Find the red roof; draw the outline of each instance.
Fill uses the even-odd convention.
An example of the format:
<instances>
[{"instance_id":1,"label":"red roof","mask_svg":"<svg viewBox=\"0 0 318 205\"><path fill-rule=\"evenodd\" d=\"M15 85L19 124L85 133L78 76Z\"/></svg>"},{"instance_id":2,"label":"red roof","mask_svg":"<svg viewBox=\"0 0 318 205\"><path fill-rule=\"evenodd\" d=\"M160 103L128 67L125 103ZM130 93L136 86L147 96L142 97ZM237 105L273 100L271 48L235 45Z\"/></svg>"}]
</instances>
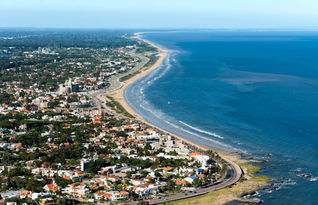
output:
<instances>
[{"instance_id":1,"label":"red roof","mask_svg":"<svg viewBox=\"0 0 318 205\"><path fill-rule=\"evenodd\" d=\"M52 191L58 191L59 190L59 186L58 186L54 184L47 184L48 189Z\"/></svg>"},{"instance_id":2,"label":"red roof","mask_svg":"<svg viewBox=\"0 0 318 205\"><path fill-rule=\"evenodd\" d=\"M189 154L190 156L201 155L201 153L199 152L193 152Z\"/></svg>"}]
</instances>

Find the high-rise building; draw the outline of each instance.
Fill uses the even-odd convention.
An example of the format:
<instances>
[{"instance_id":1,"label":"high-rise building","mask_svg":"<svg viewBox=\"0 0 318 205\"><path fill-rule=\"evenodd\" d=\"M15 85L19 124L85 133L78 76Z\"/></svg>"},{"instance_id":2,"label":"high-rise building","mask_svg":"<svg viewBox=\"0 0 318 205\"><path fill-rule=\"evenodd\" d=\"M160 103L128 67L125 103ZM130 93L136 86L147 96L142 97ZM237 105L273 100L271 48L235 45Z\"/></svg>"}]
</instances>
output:
<instances>
[{"instance_id":1,"label":"high-rise building","mask_svg":"<svg viewBox=\"0 0 318 205\"><path fill-rule=\"evenodd\" d=\"M80 161L80 165L81 171L84 171L88 168L89 164L89 160L87 159L83 159Z\"/></svg>"},{"instance_id":2,"label":"high-rise building","mask_svg":"<svg viewBox=\"0 0 318 205\"><path fill-rule=\"evenodd\" d=\"M59 88L57 92L59 94L64 94L64 93L68 94L74 92L79 92L79 84L75 83L72 82L72 79L68 79L70 80L66 80L65 83L59 85Z\"/></svg>"}]
</instances>

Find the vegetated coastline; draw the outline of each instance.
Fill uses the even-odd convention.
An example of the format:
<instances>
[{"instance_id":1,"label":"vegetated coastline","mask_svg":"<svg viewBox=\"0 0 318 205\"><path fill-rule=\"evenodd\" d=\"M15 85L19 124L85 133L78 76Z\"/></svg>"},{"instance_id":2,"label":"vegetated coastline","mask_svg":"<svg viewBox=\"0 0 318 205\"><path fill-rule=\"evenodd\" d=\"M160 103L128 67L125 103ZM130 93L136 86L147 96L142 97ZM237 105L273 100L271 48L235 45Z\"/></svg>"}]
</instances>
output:
<instances>
[{"instance_id":1,"label":"vegetated coastline","mask_svg":"<svg viewBox=\"0 0 318 205\"><path fill-rule=\"evenodd\" d=\"M135 33L134 38L144 42L157 49L158 52L156 56L156 60L146 64L141 70L126 78L121 78L120 80L124 85L119 88L108 95L108 99L112 99L112 102L120 105L121 109L121 113L129 117L133 117L163 132L168 133L173 136L184 141L191 146L193 146L203 151L212 150L220 155L224 160L233 165L240 176L235 181L235 183L225 188L199 196L180 200L168 203L175 204L225 204L232 201L235 201L251 203L260 203L261 201L257 199L248 199L243 197L254 193L258 190L260 190L269 185L273 179L265 176L259 176L255 175L261 168L260 166L252 165L250 161L242 159L240 154L226 151L205 145L200 144L196 142L170 132L163 129L151 123L146 120L130 106L125 97L125 92L126 88L133 83L149 74L161 65L170 51L163 49L149 41L141 38L141 33Z\"/></svg>"}]
</instances>

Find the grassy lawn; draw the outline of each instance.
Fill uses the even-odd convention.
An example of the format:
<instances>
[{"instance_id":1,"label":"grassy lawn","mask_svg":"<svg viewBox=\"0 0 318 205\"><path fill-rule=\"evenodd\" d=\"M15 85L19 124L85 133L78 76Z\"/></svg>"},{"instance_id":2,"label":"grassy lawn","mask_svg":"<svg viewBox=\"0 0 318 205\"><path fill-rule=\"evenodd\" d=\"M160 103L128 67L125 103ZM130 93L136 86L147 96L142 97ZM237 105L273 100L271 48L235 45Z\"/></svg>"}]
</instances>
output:
<instances>
[{"instance_id":1,"label":"grassy lawn","mask_svg":"<svg viewBox=\"0 0 318 205\"><path fill-rule=\"evenodd\" d=\"M112 97L108 95L107 97L106 95L107 100L106 105L117 113L123 115L127 117L134 117L123 108L121 104Z\"/></svg>"},{"instance_id":2,"label":"grassy lawn","mask_svg":"<svg viewBox=\"0 0 318 205\"><path fill-rule=\"evenodd\" d=\"M140 70L136 71L133 73L127 75L120 78L119 81L122 82L127 80L138 74L143 70L146 70L152 66L159 58L158 56L149 56L149 58L148 56L149 60Z\"/></svg>"},{"instance_id":3,"label":"grassy lawn","mask_svg":"<svg viewBox=\"0 0 318 205\"><path fill-rule=\"evenodd\" d=\"M136 71L133 73L131 73L120 78L119 79L120 82L126 81L127 80L140 73L140 71Z\"/></svg>"}]
</instances>

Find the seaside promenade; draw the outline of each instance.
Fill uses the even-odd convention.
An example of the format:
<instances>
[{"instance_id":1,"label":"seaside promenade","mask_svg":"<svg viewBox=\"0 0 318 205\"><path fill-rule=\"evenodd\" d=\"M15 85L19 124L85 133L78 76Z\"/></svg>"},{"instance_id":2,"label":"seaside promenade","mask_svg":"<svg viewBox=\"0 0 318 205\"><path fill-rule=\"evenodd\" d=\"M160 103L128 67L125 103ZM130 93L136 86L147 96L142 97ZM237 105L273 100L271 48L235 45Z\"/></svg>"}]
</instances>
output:
<instances>
[{"instance_id":1,"label":"seaside promenade","mask_svg":"<svg viewBox=\"0 0 318 205\"><path fill-rule=\"evenodd\" d=\"M123 82L120 82L119 79L124 76L128 75L142 69L144 65L148 62L147 58L142 58L142 62L139 64L132 70L124 74L112 76L110 80L110 86L106 89L96 92L90 94L90 96L95 102L98 107L115 116L120 118L124 117L107 107L105 99L103 96L108 95L112 95L122 106L127 112L134 116L139 120L148 125L182 140L187 143L204 151L209 150L215 150L214 148L199 144L177 135L152 124L147 121L141 116L129 105L124 96L125 90L129 85L141 78L149 74L154 70L160 66L167 55L169 51L164 50L148 41L142 39L137 36L135 37L155 47L159 50L158 54L159 58L151 67L146 69L129 79ZM242 170L239 166L223 153L219 153L222 158L226 161L227 165L227 169L224 175L215 183L198 188L194 191L190 192L185 191L180 193L171 194L164 197L153 199L150 202L150 204L158 204L182 199L189 198L201 195L227 187L236 183L240 179L243 174Z\"/></svg>"}]
</instances>

